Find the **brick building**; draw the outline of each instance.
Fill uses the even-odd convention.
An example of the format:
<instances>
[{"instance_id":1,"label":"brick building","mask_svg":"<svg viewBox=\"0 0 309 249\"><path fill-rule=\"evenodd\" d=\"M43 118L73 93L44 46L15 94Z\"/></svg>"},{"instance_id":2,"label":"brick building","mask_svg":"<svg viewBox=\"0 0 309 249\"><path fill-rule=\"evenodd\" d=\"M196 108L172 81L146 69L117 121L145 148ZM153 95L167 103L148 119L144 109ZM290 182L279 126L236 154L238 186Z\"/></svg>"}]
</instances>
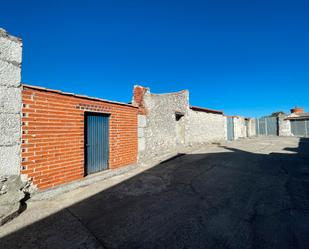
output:
<instances>
[{"instance_id":1,"label":"brick building","mask_svg":"<svg viewBox=\"0 0 309 249\"><path fill-rule=\"evenodd\" d=\"M77 95L23 84L22 89L22 152L21 173L27 175L39 189L47 189L82 178L86 175L107 169L112 169L136 163L137 159L137 115L138 109L133 105Z\"/></svg>"}]
</instances>

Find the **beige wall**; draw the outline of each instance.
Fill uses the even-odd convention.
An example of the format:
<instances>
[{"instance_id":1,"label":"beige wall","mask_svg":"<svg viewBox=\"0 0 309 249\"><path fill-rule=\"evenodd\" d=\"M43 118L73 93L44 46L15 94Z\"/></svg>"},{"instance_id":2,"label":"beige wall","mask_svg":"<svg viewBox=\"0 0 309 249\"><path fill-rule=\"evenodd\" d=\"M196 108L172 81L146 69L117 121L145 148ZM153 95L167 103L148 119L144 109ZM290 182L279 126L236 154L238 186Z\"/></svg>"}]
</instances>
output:
<instances>
[{"instance_id":1,"label":"beige wall","mask_svg":"<svg viewBox=\"0 0 309 249\"><path fill-rule=\"evenodd\" d=\"M190 109L188 113L187 123L186 136L186 143L191 145L193 144L213 142L219 141L226 140L226 118L224 115L218 114L209 113L201 111L197 111Z\"/></svg>"}]
</instances>

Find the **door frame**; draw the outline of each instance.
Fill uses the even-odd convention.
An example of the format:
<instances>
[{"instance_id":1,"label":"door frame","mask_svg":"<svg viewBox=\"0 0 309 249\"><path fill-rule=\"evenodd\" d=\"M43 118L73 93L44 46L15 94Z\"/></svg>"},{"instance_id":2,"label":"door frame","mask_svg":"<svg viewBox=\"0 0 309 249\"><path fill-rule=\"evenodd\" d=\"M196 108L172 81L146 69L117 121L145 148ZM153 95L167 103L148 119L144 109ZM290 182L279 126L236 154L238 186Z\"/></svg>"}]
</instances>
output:
<instances>
[{"instance_id":1,"label":"door frame","mask_svg":"<svg viewBox=\"0 0 309 249\"><path fill-rule=\"evenodd\" d=\"M87 153L88 155L87 146L87 136L88 124L87 120L88 116L100 116L107 117L108 119L108 144L107 157L108 155L107 162L107 169L111 168L110 167L110 126L110 119L111 113L105 113L97 112L85 111L84 114L84 150L83 148L84 154L84 177L88 175L90 175L87 171L87 166L88 158Z\"/></svg>"}]
</instances>

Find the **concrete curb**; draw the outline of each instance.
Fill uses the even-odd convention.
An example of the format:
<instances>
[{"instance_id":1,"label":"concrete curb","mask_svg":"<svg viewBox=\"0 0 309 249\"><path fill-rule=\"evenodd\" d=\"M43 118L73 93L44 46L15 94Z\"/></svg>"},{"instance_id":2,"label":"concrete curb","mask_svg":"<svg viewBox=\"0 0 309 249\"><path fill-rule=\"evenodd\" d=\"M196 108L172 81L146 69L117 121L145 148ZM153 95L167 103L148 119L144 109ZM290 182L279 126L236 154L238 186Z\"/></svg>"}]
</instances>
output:
<instances>
[{"instance_id":1,"label":"concrete curb","mask_svg":"<svg viewBox=\"0 0 309 249\"><path fill-rule=\"evenodd\" d=\"M52 198L56 196L73 190L82 187L84 187L97 182L108 179L112 177L120 175L130 171L139 167L139 165L135 164L131 165L128 165L128 166L117 169L112 169L101 172L91 175L85 177L85 178L70 183L46 190L37 192L32 195L28 202L34 201L38 201Z\"/></svg>"}]
</instances>

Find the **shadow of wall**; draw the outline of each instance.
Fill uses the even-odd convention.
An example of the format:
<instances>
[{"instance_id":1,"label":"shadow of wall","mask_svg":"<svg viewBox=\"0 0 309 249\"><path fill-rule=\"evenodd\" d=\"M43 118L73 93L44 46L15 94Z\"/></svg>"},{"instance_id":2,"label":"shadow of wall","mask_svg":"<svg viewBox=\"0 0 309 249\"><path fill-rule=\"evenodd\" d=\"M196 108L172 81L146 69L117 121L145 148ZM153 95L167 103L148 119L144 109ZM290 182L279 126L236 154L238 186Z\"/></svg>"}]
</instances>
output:
<instances>
[{"instance_id":1,"label":"shadow of wall","mask_svg":"<svg viewBox=\"0 0 309 249\"><path fill-rule=\"evenodd\" d=\"M188 154L160 164L128 180L33 224L23 228L1 239L0 248L162 248L309 248L309 139L301 138L298 148L286 148L287 153L256 154L228 147L226 152L203 154Z\"/></svg>"}]
</instances>

